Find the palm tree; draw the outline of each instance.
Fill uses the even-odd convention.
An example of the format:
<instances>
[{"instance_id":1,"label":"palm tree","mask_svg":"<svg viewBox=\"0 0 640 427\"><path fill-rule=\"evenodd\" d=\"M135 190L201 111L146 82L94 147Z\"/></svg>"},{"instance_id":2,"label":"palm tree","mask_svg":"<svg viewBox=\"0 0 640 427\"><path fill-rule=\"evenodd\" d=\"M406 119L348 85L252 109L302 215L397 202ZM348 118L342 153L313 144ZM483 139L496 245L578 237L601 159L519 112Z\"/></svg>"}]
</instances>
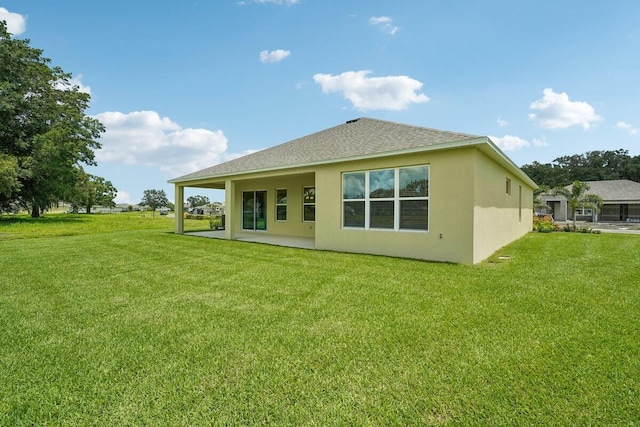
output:
<instances>
[{"instance_id":1,"label":"palm tree","mask_svg":"<svg viewBox=\"0 0 640 427\"><path fill-rule=\"evenodd\" d=\"M576 229L576 211L580 208L586 208L595 209L596 213L599 212L604 200L598 195L594 194L585 194L590 189L590 185L586 182L575 180L570 189L571 190L561 187L554 189L554 194L560 194L568 199L568 206L573 212L573 228Z\"/></svg>"}]
</instances>

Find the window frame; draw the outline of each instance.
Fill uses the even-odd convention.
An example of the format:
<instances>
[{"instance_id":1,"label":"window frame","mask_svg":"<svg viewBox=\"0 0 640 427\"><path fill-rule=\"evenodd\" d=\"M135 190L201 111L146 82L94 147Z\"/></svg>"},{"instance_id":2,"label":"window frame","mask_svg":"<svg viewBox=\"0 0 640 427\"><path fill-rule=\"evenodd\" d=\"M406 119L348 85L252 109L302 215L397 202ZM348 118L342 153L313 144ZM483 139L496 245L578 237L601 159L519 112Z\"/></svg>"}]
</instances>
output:
<instances>
[{"instance_id":1,"label":"window frame","mask_svg":"<svg viewBox=\"0 0 640 427\"><path fill-rule=\"evenodd\" d=\"M311 186L304 186L302 190L302 219L303 223L315 223L315 216L316 196L316 189L315 185ZM308 189L313 189L313 202L306 202L305 199L306 190ZM310 220L306 219L306 207L310 207L313 206L314 219Z\"/></svg>"},{"instance_id":2,"label":"window frame","mask_svg":"<svg viewBox=\"0 0 640 427\"><path fill-rule=\"evenodd\" d=\"M288 218L288 193L287 188L275 188L275 218L276 222L286 222ZM284 219L279 219L279 208L284 206ZM282 199L281 198L278 193L284 190L284 195L285 203L278 202Z\"/></svg>"},{"instance_id":3,"label":"window frame","mask_svg":"<svg viewBox=\"0 0 640 427\"><path fill-rule=\"evenodd\" d=\"M342 229L408 232L420 232L424 233L429 232L430 226L430 164L421 164L419 165L412 165L365 170L342 172L341 177L342 190L341 207L341 225ZM427 186L426 191L426 195L405 195L401 196L401 171L407 169L417 169L419 168L426 168ZM402 213L403 211L401 207L405 201L422 201L426 202L427 217L426 218L426 228L407 228L401 226ZM390 170L393 171L393 178L394 180L392 197L371 197L371 174ZM393 202L393 227L379 227L371 225L372 213L372 203L375 207L376 202ZM345 194L345 178L352 174L354 176L364 174L364 191L363 197L358 197L348 198L349 194ZM364 221L363 225L345 225L345 214L347 205L355 203L361 204L358 211L364 211ZM356 212L353 208L352 211Z\"/></svg>"},{"instance_id":4,"label":"window frame","mask_svg":"<svg viewBox=\"0 0 640 427\"><path fill-rule=\"evenodd\" d=\"M506 180L506 194L511 195L512 193L512 186L511 179L507 177Z\"/></svg>"},{"instance_id":5,"label":"window frame","mask_svg":"<svg viewBox=\"0 0 640 427\"><path fill-rule=\"evenodd\" d=\"M591 208L577 208L576 211L576 216L593 216L593 209Z\"/></svg>"}]
</instances>

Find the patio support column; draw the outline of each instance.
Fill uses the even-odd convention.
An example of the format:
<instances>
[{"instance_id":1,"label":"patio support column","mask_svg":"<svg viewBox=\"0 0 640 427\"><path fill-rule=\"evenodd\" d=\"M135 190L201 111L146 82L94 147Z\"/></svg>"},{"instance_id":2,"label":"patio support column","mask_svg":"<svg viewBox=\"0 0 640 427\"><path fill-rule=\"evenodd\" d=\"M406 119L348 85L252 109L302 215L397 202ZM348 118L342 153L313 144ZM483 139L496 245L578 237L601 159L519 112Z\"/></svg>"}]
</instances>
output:
<instances>
[{"instance_id":1,"label":"patio support column","mask_svg":"<svg viewBox=\"0 0 640 427\"><path fill-rule=\"evenodd\" d=\"M177 184L175 186L175 205L174 209L175 215L175 234L184 234L184 187Z\"/></svg>"},{"instance_id":2,"label":"patio support column","mask_svg":"<svg viewBox=\"0 0 640 427\"><path fill-rule=\"evenodd\" d=\"M225 238L229 240L233 240L235 236L233 229L234 225L235 192L235 185L234 181L230 180L226 180L225 183Z\"/></svg>"}]
</instances>

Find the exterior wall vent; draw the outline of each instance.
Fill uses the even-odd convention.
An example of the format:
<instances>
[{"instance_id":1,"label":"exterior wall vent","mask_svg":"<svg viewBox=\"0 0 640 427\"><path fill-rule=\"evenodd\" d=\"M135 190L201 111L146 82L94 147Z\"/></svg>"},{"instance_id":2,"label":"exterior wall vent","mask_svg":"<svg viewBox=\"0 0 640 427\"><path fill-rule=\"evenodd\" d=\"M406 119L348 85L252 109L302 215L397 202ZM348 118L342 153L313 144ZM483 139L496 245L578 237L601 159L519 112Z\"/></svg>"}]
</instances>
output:
<instances>
[{"instance_id":1,"label":"exterior wall vent","mask_svg":"<svg viewBox=\"0 0 640 427\"><path fill-rule=\"evenodd\" d=\"M346 121L346 125L347 124L353 123L358 121L360 119L354 119Z\"/></svg>"}]
</instances>

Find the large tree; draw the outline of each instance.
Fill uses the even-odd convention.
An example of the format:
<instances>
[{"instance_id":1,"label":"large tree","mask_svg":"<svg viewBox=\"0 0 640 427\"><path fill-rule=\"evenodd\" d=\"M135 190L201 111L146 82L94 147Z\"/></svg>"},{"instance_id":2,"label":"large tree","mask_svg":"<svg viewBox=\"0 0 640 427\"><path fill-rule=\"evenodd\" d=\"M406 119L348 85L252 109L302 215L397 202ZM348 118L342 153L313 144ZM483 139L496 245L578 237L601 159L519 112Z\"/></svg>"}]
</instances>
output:
<instances>
[{"instance_id":1,"label":"large tree","mask_svg":"<svg viewBox=\"0 0 640 427\"><path fill-rule=\"evenodd\" d=\"M66 199L74 189L82 164L95 165L94 150L101 148L97 140L104 129L101 123L85 114L91 95L80 91L79 87L70 85L71 75L58 67L51 66L48 58L43 57L43 51L30 47L29 40L13 39L8 32L4 21L0 21L0 211L16 205L31 210L32 217L38 217L41 211L57 201Z\"/></svg>"},{"instance_id":2,"label":"large tree","mask_svg":"<svg viewBox=\"0 0 640 427\"><path fill-rule=\"evenodd\" d=\"M169 201L164 190L159 190L151 189L144 191L142 201L141 199L140 205L147 206L152 210L152 217L154 217L155 210L159 207L165 207L169 205Z\"/></svg>"},{"instance_id":3,"label":"large tree","mask_svg":"<svg viewBox=\"0 0 640 427\"><path fill-rule=\"evenodd\" d=\"M550 163L540 163L536 161L530 164L522 166L522 170L526 173L539 185L546 185L552 188L569 185L574 181L592 181L622 179L629 179L635 181L640 181L640 156L630 157L627 150L620 149L613 151L591 151L584 154L558 157Z\"/></svg>"},{"instance_id":4,"label":"large tree","mask_svg":"<svg viewBox=\"0 0 640 427\"><path fill-rule=\"evenodd\" d=\"M91 213L92 206L97 205L108 207L115 207L114 200L117 194L117 190L111 182L101 177L88 174L81 170L77 179L74 191L70 199L69 199L75 212L80 207L84 207L87 213Z\"/></svg>"}]
</instances>

